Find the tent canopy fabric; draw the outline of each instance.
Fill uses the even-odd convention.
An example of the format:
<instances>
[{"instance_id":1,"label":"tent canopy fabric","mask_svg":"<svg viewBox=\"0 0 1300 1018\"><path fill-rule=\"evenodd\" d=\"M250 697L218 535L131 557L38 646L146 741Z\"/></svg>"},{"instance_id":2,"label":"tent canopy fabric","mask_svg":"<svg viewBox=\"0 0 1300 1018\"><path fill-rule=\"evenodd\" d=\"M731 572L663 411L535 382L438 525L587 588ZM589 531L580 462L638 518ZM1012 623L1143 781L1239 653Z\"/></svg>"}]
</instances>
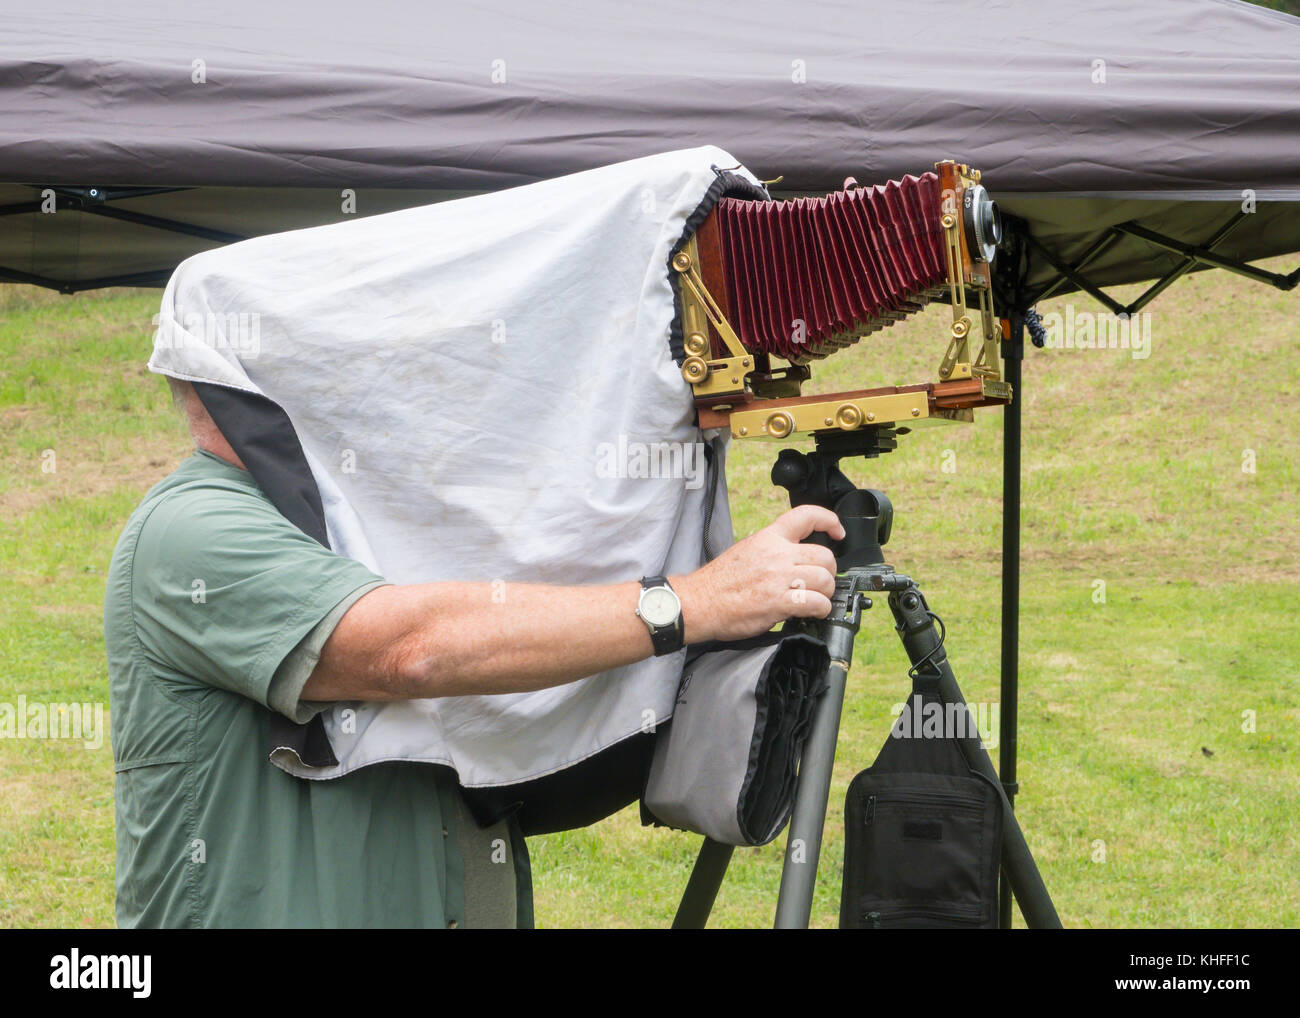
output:
<instances>
[{"instance_id":1,"label":"tent canopy fabric","mask_svg":"<svg viewBox=\"0 0 1300 1018\"><path fill-rule=\"evenodd\" d=\"M924 170L940 157L977 165L993 195L1067 262L1086 250L1110 224L1134 219L1188 243L1201 244L1248 200L1255 211L1215 250L1247 260L1300 250L1300 20L1233 0L1082 0L1076 3L808 2L796 9L767 0L712 9L680 0L637 6L566 0L539 7L517 0L443 6L375 0L361 8L316 2L175 4L152 0L88 10L67 0L51 0L8 17L0 29L0 277L76 289L111 282L162 283L179 259L234 238L341 220L354 212L365 215L538 180L677 148L717 144L788 194L834 190L850 175L865 184ZM1088 265L1091 278L1108 284L1158 276L1178 264L1181 256L1127 235ZM1054 277L1050 264L1031 263L1032 282Z\"/></svg>"}]
</instances>

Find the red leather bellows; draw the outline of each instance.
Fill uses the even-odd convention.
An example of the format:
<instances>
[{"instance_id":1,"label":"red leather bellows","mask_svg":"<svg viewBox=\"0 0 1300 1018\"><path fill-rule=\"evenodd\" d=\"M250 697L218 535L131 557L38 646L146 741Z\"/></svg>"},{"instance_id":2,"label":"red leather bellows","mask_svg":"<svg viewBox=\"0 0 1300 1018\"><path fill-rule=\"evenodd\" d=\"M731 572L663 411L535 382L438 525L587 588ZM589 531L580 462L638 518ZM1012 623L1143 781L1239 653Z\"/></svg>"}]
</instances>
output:
<instances>
[{"instance_id":1,"label":"red leather bellows","mask_svg":"<svg viewBox=\"0 0 1300 1018\"><path fill-rule=\"evenodd\" d=\"M946 284L947 271L938 176L930 172L881 185L837 192L823 197L776 201L720 200L714 211L726 281L731 323L747 349L801 362L823 356L920 309Z\"/></svg>"}]
</instances>

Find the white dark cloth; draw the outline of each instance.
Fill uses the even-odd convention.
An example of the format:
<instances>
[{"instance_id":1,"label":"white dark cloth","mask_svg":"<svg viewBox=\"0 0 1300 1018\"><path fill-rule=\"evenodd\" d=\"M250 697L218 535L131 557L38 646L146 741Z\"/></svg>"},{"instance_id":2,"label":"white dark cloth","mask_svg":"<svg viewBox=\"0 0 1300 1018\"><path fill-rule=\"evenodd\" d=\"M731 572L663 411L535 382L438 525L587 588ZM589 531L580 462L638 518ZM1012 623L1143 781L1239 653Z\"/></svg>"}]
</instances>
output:
<instances>
[{"instance_id":1,"label":"white dark cloth","mask_svg":"<svg viewBox=\"0 0 1300 1018\"><path fill-rule=\"evenodd\" d=\"M262 394L284 409L297 433L324 505L330 546L397 584L447 580L598 584L691 570L702 564L707 486L702 444L715 436L695 425L691 393L669 350L670 327L675 314L668 255L722 168L752 179L724 150L706 147L649 157L506 191L326 226L257 238L195 255L179 266L164 292L150 368L155 372ZM467 787L513 784L561 770L670 717L683 663L680 652L535 693L332 706L322 717L338 766L310 768L290 752L275 755L277 766L302 777L328 779L383 760L447 763ZM723 464L718 463L711 545L717 551L732 542Z\"/></svg>"}]
</instances>

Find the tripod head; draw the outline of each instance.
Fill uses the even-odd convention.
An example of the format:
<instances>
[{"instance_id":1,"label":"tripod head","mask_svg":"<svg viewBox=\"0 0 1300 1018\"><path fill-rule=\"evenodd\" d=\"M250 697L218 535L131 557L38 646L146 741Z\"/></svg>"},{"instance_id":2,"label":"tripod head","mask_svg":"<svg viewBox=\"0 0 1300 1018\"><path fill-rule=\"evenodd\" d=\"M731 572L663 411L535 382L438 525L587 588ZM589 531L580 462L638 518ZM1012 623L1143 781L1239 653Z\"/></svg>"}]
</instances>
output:
<instances>
[{"instance_id":1,"label":"tripod head","mask_svg":"<svg viewBox=\"0 0 1300 1018\"><path fill-rule=\"evenodd\" d=\"M845 530L845 539L835 542L823 533L814 533L807 540L830 548L835 553L840 571L884 564L883 547L889 540L893 516L892 503L881 490L859 488L838 469L841 457L858 455L874 458L896 447L894 428L880 427L816 435L814 451L806 454L791 448L781 449L771 473L772 482L787 489L792 507L809 503L834 510Z\"/></svg>"}]
</instances>

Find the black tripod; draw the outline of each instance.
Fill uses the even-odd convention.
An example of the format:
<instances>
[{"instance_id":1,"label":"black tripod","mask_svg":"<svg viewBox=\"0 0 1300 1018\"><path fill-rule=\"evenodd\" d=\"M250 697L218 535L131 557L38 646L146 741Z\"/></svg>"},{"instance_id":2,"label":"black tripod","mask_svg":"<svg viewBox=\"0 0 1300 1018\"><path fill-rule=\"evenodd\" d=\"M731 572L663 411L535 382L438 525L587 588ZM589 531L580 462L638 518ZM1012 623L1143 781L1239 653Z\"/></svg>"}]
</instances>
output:
<instances>
[{"instance_id":1,"label":"black tripod","mask_svg":"<svg viewBox=\"0 0 1300 1018\"><path fill-rule=\"evenodd\" d=\"M935 618L917 584L884 562L883 547L888 541L892 525L893 506L883 492L858 488L839 470L839 459L848 455L874 457L897 446L892 428L876 427L816 436L816 450L809 454L783 448L772 471L772 482L788 489L791 505L816 504L834 510L845 529L845 539L834 543L821 532L808 539L832 547L839 569L831 614L824 620L805 623L826 642L830 658L826 689L815 711L811 730L802 751L775 919L776 928L806 928L809 921L846 683L862 612L872 607L871 593L887 593L899 636L916 673L936 681L941 702L968 711L934 624ZM1060 921L990 760L968 714L964 737L956 739L969 766L989 778L1002 798L1006 820L1001 861L1004 874L1030 928L1060 927ZM702 928L707 920L734 848L705 838L675 918L673 928Z\"/></svg>"}]
</instances>

